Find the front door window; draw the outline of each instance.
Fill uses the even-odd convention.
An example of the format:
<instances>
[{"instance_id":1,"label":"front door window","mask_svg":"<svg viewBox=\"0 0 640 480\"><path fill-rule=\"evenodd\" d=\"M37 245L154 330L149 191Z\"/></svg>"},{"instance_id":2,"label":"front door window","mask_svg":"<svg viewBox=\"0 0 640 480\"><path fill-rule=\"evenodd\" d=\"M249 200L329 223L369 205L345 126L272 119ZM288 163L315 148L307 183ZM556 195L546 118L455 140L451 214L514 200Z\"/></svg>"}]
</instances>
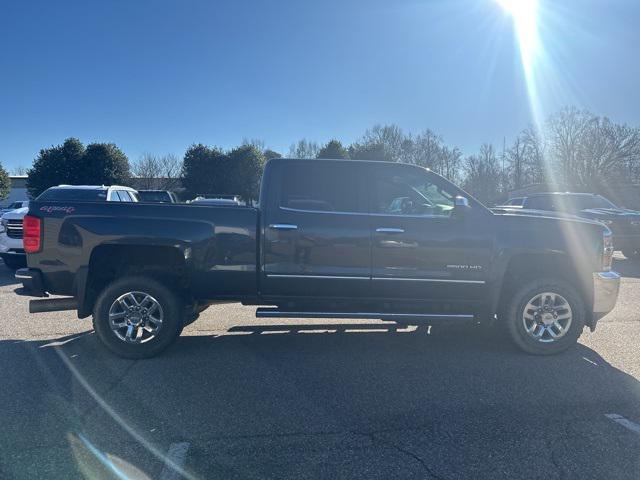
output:
<instances>
[{"instance_id":1,"label":"front door window","mask_svg":"<svg viewBox=\"0 0 640 480\"><path fill-rule=\"evenodd\" d=\"M378 214L397 215L427 216L450 217L454 208L455 193L447 191L432 181L428 172L412 168L398 168L396 169L382 169L377 172L374 179L372 213Z\"/></svg>"}]
</instances>

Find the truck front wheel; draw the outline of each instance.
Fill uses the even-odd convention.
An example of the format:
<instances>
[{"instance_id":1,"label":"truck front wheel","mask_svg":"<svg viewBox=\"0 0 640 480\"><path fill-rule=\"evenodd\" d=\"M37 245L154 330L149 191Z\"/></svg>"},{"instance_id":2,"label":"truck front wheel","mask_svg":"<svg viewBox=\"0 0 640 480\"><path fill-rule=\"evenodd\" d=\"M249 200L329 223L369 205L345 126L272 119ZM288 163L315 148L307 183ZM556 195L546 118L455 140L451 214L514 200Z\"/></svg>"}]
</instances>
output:
<instances>
[{"instance_id":1,"label":"truck front wheel","mask_svg":"<svg viewBox=\"0 0 640 480\"><path fill-rule=\"evenodd\" d=\"M180 334L184 319L184 307L181 298L164 285L156 280L148 277L125 277L110 284L101 292L95 304L93 318L93 326L99 338L112 352L121 357L133 359L148 358L155 356L171 344Z\"/></svg>"},{"instance_id":2,"label":"truck front wheel","mask_svg":"<svg viewBox=\"0 0 640 480\"><path fill-rule=\"evenodd\" d=\"M559 353L576 344L585 324L585 302L575 289L567 281L552 279L541 279L530 282L518 290L510 297L504 310L505 316L504 320L511 338L518 347L528 353L540 355L547 355Z\"/></svg>"}]
</instances>

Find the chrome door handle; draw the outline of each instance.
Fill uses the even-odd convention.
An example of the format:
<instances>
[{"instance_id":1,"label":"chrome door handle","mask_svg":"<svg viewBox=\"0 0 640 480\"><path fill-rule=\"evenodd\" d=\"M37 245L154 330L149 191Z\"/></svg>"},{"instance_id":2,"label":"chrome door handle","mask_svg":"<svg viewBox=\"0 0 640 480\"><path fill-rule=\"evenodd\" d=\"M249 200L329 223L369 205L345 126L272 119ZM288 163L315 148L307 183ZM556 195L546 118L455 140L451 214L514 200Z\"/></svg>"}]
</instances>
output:
<instances>
[{"instance_id":1,"label":"chrome door handle","mask_svg":"<svg viewBox=\"0 0 640 480\"><path fill-rule=\"evenodd\" d=\"M288 224L271 224L270 223L269 228L275 230L289 230L289 231L298 229L298 225Z\"/></svg>"},{"instance_id":2,"label":"chrome door handle","mask_svg":"<svg viewBox=\"0 0 640 480\"><path fill-rule=\"evenodd\" d=\"M392 228L380 227L376 229L377 234L378 233L404 233L405 231L404 229L400 228Z\"/></svg>"}]
</instances>

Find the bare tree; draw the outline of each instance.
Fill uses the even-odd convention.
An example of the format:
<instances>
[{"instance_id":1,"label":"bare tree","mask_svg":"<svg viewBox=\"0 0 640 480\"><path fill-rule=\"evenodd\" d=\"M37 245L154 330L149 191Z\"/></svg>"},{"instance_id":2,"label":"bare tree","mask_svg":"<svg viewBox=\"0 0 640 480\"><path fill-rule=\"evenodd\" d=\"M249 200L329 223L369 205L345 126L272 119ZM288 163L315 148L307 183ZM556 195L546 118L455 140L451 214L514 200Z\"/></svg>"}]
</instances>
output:
<instances>
[{"instance_id":1,"label":"bare tree","mask_svg":"<svg viewBox=\"0 0 640 480\"><path fill-rule=\"evenodd\" d=\"M180 178L182 167L182 162L176 155L170 154L164 155L159 157L151 154L145 153L136 161L132 165L132 172L135 178L136 186L142 190L150 190L154 189L165 190L175 190L180 184L179 176Z\"/></svg>"},{"instance_id":2,"label":"bare tree","mask_svg":"<svg viewBox=\"0 0 640 480\"><path fill-rule=\"evenodd\" d=\"M464 182L464 188L475 196L475 197L484 202L490 202L500 195L501 175L500 169L493 146L487 144L483 144L478 155L473 155L466 158L465 163L465 170L466 176Z\"/></svg>"},{"instance_id":3,"label":"bare tree","mask_svg":"<svg viewBox=\"0 0 640 480\"><path fill-rule=\"evenodd\" d=\"M308 159L316 158L319 151L320 147L317 142L309 141L305 139L300 139L297 143L293 143L290 147L289 152L289 156L293 158Z\"/></svg>"},{"instance_id":4,"label":"bare tree","mask_svg":"<svg viewBox=\"0 0 640 480\"><path fill-rule=\"evenodd\" d=\"M505 172L503 172L505 176L505 187L508 189L520 189L525 183L524 178L524 174L526 150L526 146L521 133L516 138L513 144L505 153L506 160L508 164Z\"/></svg>"},{"instance_id":5,"label":"bare tree","mask_svg":"<svg viewBox=\"0 0 640 480\"><path fill-rule=\"evenodd\" d=\"M557 169L557 174L564 183L571 183L575 178L576 172L579 167L579 155L580 147L592 116L588 112L572 107L566 107L548 120L548 136ZM558 180L557 176L554 175L552 180Z\"/></svg>"},{"instance_id":6,"label":"bare tree","mask_svg":"<svg viewBox=\"0 0 640 480\"><path fill-rule=\"evenodd\" d=\"M412 147L412 140L410 136L405 135L401 128L394 124L386 125L382 125L378 124L367 130L358 143L364 147L377 145L383 147L387 157L394 161L400 161L408 163L412 163L410 158Z\"/></svg>"},{"instance_id":7,"label":"bare tree","mask_svg":"<svg viewBox=\"0 0 640 480\"><path fill-rule=\"evenodd\" d=\"M549 168L546 161L546 149L544 140L539 131L533 127L529 127L521 132L520 136L524 146L524 153L523 184L526 185L540 183L544 182L547 176L547 171Z\"/></svg>"},{"instance_id":8,"label":"bare tree","mask_svg":"<svg viewBox=\"0 0 640 480\"><path fill-rule=\"evenodd\" d=\"M565 182L569 184L592 187L611 182L619 182L623 180L638 180L640 159L640 129L621 124L617 124L605 117L598 117L586 111L581 111L569 106L548 121L549 138L557 168Z\"/></svg>"},{"instance_id":9,"label":"bare tree","mask_svg":"<svg viewBox=\"0 0 640 480\"><path fill-rule=\"evenodd\" d=\"M442 168L444 149L442 138L428 129L419 134L414 138L408 138L411 142L410 152L408 156L411 163L432 169L438 173L442 173Z\"/></svg>"},{"instance_id":10,"label":"bare tree","mask_svg":"<svg viewBox=\"0 0 640 480\"><path fill-rule=\"evenodd\" d=\"M599 185L609 182L618 182L629 177L634 171L634 166L640 162L640 130L611 122L608 118L593 117L588 124L584 132L583 138L578 150L578 155L580 162L576 171L580 184L592 186Z\"/></svg>"},{"instance_id":11,"label":"bare tree","mask_svg":"<svg viewBox=\"0 0 640 480\"><path fill-rule=\"evenodd\" d=\"M132 173L136 180L136 185L139 189L144 190L157 189L158 180L161 175L161 170L158 157L147 153L145 153L136 161L132 162Z\"/></svg>"},{"instance_id":12,"label":"bare tree","mask_svg":"<svg viewBox=\"0 0 640 480\"><path fill-rule=\"evenodd\" d=\"M461 181L462 167L462 153L458 147L450 148L446 146L442 148L442 156L441 167L439 173L454 183L458 183Z\"/></svg>"},{"instance_id":13,"label":"bare tree","mask_svg":"<svg viewBox=\"0 0 640 480\"><path fill-rule=\"evenodd\" d=\"M263 152L266 150L266 144L264 140L257 138L250 138L244 137L242 140L241 146L251 146L255 147L258 151Z\"/></svg>"},{"instance_id":14,"label":"bare tree","mask_svg":"<svg viewBox=\"0 0 640 480\"><path fill-rule=\"evenodd\" d=\"M23 166L15 166L11 171L11 175L16 176L23 176L27 175L28 169L27 167Z\"/></svg>"}]
</instances>

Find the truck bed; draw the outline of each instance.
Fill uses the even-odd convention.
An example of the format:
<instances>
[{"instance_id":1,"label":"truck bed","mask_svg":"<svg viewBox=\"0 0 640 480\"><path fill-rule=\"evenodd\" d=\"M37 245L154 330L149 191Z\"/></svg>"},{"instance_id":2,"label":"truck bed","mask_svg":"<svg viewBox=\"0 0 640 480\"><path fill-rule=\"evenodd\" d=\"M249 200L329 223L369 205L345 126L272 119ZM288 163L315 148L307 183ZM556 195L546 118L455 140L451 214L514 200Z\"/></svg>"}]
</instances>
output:
<instances>
[{"instance_id":1,"label":"truck bed","mask_svg":"<svg viewBox=\"0 0 640 480\"><path fill-rule=\"evenodd\" d=\"M85 288L83 284L92 265L99 261L111 265L124 263L136 265L138 257L175 259L177 268L186 268L191 283L189 287L198 298L223 298L228 294L234 297L255 297L257 290L258 241L258 210L252 207L230 206L205 206L177 204L50 202L33 202L30 206L29 214L43 219L43 247L40 252L28 255L28 267L41 270L45 290L52 294L77 296Z\"/></svg>"}]
</instances>

